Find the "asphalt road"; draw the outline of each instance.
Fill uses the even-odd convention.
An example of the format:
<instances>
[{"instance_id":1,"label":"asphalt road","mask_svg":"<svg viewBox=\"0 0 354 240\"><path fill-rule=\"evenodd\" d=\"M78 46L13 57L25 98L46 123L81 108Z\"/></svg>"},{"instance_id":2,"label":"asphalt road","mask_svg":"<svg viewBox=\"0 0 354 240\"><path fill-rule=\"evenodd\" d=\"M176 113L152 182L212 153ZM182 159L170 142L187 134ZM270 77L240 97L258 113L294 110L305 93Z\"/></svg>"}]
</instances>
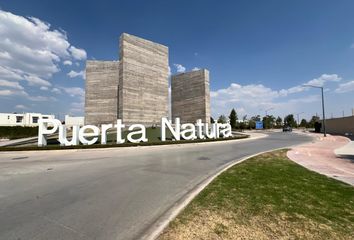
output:
<instances>
[{"instance_id":1,"label":"asphalt road","mask_svg":"<svg viewBox=\"0 0 354 240\"><path fill-rule=\"evenodd\" d=\"M74 239L102 239L106 240L115 239L139 239L155 221L179 199L222 166L234 160L259 152L277 148L284 147L311 141L310 137L294 133L271 133L268 137L254 140L171 146L81 150L0 153L0 239L8 240L31 239L41 240L48 239L54 240L59 239L69 240Z\"/></svg>"}]
</instances>

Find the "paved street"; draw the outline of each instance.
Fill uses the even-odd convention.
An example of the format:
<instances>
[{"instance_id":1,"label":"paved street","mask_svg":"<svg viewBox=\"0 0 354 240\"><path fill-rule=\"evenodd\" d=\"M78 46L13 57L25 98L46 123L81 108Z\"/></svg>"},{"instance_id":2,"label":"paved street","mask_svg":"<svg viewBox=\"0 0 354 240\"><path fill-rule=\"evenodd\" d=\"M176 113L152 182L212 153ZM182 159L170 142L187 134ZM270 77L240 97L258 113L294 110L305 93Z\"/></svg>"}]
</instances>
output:
<instances>
[{"instance_id":1,"label":"paved street","mask_svg":"<svg viewBox=\"0 0 354 240\"><path fill-rule=\"evenodd\" d=\"M137 239L167 210L171 208L174 203L206 178L231 161L259 152L276 148L284 147L311 141L310 137L294 133L269 133L268 137L253 140L156 147L146 147L58 151L20 152L0 153L0 238L5 240L32 239L40 240L49 239L53 240L60 239L70 240L75 239Z\"/></svg>"}]
</instances>

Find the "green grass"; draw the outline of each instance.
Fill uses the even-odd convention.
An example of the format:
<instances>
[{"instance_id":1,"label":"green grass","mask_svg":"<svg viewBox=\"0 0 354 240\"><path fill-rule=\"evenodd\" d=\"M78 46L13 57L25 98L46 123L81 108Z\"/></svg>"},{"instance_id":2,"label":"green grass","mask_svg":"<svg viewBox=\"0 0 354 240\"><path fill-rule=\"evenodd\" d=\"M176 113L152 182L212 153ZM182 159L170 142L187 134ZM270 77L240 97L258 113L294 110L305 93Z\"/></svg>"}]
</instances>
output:
<instances>
[{"instance_id":1,"label":"green grass","mask_svg":"<svg viewBox=\"0 0 354 240\"><path fill-rule=\"evenodd\" d=\"M257 156L231 168L218 177L192 201L182 213L171 223L169 227L159 239L257 239L354 239L354 187L308 170L287 159L285 150Z\"/></svg>"},{"instance_id":2,"label":"green grass","mask_svg":"<svg viewBox=\"0 0 354 240\"><path fill-rule=\"evenodd\" d=\"M149 127L150 128L146 128L146 137L148 138L148 142L152 143L153 142L159 142L161 141L160 136L160 127L153 128ZM116 140L116 133L108 133L107 136L107 143L114 143ZM172 135L170 131L167 128L166 133L166 138L167 140L171 140ZM122 134L122 138L125 139L126 139L127 135L128 135L129 131L124 131ZM135 140L136 139L142 136L140 135L134 135Z\"/></svg>"},{"instance_id":3,"label":"green grass","mask_svg":"<svg viewBox=\"0 0 354 240\"><path fill-rule=\"evenodd\" d=\"M28 127L16 126L10 127L12 126L0 126L0 138L9 139L17 139L21 138L34 137L38 135L38 127Z\"/></svg>"}]
</instances>

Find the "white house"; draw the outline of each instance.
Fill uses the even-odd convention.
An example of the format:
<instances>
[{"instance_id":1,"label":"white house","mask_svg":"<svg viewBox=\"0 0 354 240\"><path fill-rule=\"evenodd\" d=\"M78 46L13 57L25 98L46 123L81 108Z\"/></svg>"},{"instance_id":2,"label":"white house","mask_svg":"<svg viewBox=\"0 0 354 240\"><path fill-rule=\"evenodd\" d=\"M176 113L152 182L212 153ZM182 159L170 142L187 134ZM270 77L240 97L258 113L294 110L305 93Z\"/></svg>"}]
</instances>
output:
<instances>
[{"instance_id":1,"label":"white house","mask_svg":"<svg viewBox=\"0 0 354 240\"><path fill-rule=\"evenodd\" d=\"M75 125L82 126L84 125L84 117L75 117L67 115L65 115L65 124L67 127L71 127Z\"/></svg>"},{"instance_id":2,"label":"white house","mask_svg":"<svg viewBox=\"0 0 354 240\"><path fill-rule=\"evenodd\" d=\"M54 119L56 115L50 115L38 113L0 113L0 126L29 126L33 127L38 126L38 120L41 119Z\"/></svg>"}]
</instances>

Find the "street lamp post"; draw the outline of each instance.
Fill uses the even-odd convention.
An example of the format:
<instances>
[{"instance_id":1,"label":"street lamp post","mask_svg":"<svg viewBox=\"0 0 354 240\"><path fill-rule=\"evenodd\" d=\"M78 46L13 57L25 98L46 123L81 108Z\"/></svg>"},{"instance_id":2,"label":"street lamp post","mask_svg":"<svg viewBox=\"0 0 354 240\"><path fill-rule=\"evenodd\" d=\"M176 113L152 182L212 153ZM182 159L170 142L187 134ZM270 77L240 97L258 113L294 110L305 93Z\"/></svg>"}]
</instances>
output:
<instances>
[{"instance_id":1,"label":"street lamp post","mask_svg":"<svg viewBox=\"0 0 354 240\"><path fill-rule=\"evenodd\" d=\"M323 87L319 86L309 85L303 85L304 87L308 87L317 88L321 89L322 103L322 111L323 117L322 121L323 125L323 129L324 137L326 137L326 133L325 118L325 114L324 99Z\"/></svg>"},{"instance_id":2,"label":"street lamp post","mask_svg":"<svg viewBox=\"0 0 354 240\"><path fill-rule=\"evenodd\" d=\"M297 117L297 125L299 128L300 123L299 119L299 115L305 113L303 112L299 112L301 113L296 113Z\"/></svg>"}]
</instances>

